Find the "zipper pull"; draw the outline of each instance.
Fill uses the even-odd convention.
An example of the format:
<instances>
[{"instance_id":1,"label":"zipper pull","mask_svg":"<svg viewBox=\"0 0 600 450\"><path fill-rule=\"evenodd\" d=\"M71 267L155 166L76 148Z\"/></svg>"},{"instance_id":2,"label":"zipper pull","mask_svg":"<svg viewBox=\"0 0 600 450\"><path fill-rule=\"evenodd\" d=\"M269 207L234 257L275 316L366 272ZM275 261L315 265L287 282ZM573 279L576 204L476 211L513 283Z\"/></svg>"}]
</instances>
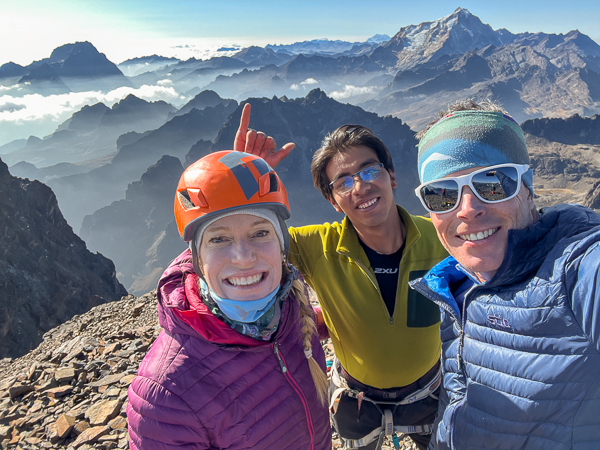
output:
<instances>
[{"instance_id":1,"label":"zipper pull","mask_svg":"<svg viewBox=\"0 0 600 450\"><path fill-rule=\"evenodd\" d=\"M275 341L273 344L274 352L278 359L281 370L284 375L287 371L287 368L286 368L284 363L279 353L278 343Z\"/></svg>"}]
</instances>

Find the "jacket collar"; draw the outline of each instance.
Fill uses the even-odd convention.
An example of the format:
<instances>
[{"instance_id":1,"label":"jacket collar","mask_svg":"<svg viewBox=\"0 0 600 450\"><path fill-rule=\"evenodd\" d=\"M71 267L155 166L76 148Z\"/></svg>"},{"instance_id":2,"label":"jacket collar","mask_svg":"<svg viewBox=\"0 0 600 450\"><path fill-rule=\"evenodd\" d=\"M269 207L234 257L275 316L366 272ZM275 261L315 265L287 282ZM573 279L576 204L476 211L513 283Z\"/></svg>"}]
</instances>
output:
<instances>
[{"instance_id":1,"label":"jacket collar","mask_svg":"<svg viewBox=\"0 0 600 450\"><path fill-rule=\"evenodd\" d=\"M481 285L487 287L494 287L511 285L532 277L539 269L551 250L564 238L571 237L600 225L600 218L592 211L579 205L557 205L552 207L542 209L540 219L530 226L521 230L510 230L508 234L508 243L504 260L494 277ZM472 278L466 270L462 269L456 260L450 256L433 267L425 276L422 281L443 300L449 304L458 312L456 304L452 294L454 286L465 281L467 277Z\"/></svg>"},{"instance_id":2,"label":"jacket collar","mask_svg":"<svg viewBox=\"0 0 600 450\"><path fill-rule=\"evenodd\" d=\"M336 251L341 254L357 256L360 255L360 259L364 258L366 261L366 255L360 244L356 230L346 215L342 222L342 229ZM405 252L422 236L412 217L405 209L396 204L399 215L404 223L406 232L404 246Z\"/></svg>"},{"instance_id":3,"label":"jacket collar","mask_svg":"<svg viewBox=\"0 0 600 450\"><path fill-rule=\"evenodd\" d=\"M563 239L570 238L600 225L600 218L592 211L580 205L572 205L562 204L540 210L540 219L530 226L521 230L509 230L507 248L503 262L495 275L486 285L491 287L514 284L532 277L536 273L547 258L550 251Z\"/></svg>"}]
</instances>

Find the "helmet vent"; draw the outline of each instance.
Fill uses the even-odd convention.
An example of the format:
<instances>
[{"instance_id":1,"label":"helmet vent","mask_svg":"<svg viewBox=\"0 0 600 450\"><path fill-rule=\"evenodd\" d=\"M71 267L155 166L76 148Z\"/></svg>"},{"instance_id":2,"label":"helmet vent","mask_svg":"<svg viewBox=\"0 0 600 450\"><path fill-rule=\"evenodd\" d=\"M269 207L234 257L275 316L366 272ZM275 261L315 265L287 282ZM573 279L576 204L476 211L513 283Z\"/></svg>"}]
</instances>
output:
<instances>
[{"instance_id":1,"label":"helmet vent","mask_svg":"<svg viewBox=\"0 0 600 450\"><path fill-rule=\"evenodd\" d=\"M270 188L269 192L277 192L279 188L278 184L278 180L276 175L272 172L269 173L270 181Z\"/></svg>"},{"instance_id":2,"label":"helmet vent","mask_svg":"<svg viewBox=\"0 0 600 450\"><path fill-rule=\"evenodd\" d=\"M184 190L182 191L178 191L179 199L186 209L190 209L195 208L195 206L191 200L187 191L188 190Z\"/></svg>"}]
</instances>

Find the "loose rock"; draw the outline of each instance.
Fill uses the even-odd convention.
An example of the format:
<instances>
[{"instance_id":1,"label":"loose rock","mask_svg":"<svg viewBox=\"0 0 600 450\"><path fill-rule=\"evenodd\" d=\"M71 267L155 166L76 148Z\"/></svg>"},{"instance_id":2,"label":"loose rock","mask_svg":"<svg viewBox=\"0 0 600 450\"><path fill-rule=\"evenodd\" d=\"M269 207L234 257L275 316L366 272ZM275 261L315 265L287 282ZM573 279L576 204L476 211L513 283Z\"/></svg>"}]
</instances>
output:
<instances>
[{"instance_id":1,"label":"loose rock","mask_svg":"<svg viewBox=\"0 0 600 450\"><path fill-rule=\"evenodd\" d=\"M45 334L43 342L34 350L20 358L0 360L0 448L11 450L43 449L90 450L129 449L126 414L127 390L144 356L160 332L156 309L156 293L154 291L141 297L127 296L118 301L101 305L68 321ZM333 359L333 348L329 341L322 344L328 360ZM407 437L400 445L403 450L415 448ZM341 444L334 434L333 449L341 449ZM384 444L384 450L393 448Z\"/></svg>"}]
</instances>

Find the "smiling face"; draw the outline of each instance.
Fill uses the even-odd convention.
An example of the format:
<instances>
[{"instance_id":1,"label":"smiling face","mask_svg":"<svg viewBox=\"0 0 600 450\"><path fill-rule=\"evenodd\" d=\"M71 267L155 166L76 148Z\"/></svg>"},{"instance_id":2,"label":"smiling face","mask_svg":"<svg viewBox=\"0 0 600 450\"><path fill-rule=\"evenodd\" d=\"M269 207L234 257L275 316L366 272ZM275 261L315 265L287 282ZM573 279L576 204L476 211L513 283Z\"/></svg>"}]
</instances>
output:
<instances>
[{"instance_id":1,"label":"smiling face","mask_svg":"<svg viewBox=\"0 0 600 450\"><path fill-rule=\"evenodd\" d=\"M354 187L351 191L343 195L333 194L330 200L336 211L345 213L359 233L368 233L368 228L385 226L390 220L397 219L398 215L394 200L393 191L397 184L394 174L384 169L381 177L369 183L356 177ZM380 162L375 151L368 147L360 145L349 148L333 157L327 165L326 170L327 177L332 181L340 177L354 174L366 167Z\"/></svg>"},{"instance_id":2,"label":"smiling face","mask_svg":"<svg viewBox=\"0 0 600 450\"><path fill-rule=\"evenodd\" d=\"M282 275L282 252L279 240L271 222L256 216L245 214L240 214L225 217L214 222L204 232L200 248L200 267L205 280L211 290L220 297L238 301L255 300L265 297L279 286Z\"/></svg>"},{"instance_id":3,"label":"smiling face","mask_svg":"<svg viewBox=\"0 0 600 450\"><path fill-rule=\"evenodd\" d=\"M524 229L536 221L539 217L534 205L532 197L527 187L523 183L518 195L510 200L498 203L484 203L476 197L468 186L463 187L460 202L456 209L446 213L431 213L431 219L437 231L439 239L451 255L462 265L476 274L482 282L491 279L501 265L505 255L508 239L508 231L512 229ZM479 169L479 167L462 170L448 175L455 176L465 175Z\"/></svg>"}]
</instances>

